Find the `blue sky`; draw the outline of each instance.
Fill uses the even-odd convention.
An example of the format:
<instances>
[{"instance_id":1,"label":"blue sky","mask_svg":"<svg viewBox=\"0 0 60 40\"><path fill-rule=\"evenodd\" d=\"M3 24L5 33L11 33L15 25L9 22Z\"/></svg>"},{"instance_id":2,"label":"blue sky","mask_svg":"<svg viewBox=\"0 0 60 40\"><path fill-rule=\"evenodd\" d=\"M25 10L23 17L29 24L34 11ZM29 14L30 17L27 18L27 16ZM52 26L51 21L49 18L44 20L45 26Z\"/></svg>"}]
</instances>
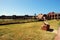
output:
<instances>
[{"instance_id":1,"label":"blue sky","mask_svg":"<svg viewBox=\"0 0 60 40\"><path fill-rule=\"evenodd\" d=\"M45 14L49 12L53 12L52 11L56 12L60 12L60 0L0 0L0 15L34 15L35 13L38 14L42 13Z\"/></svg>"}]
</instances>

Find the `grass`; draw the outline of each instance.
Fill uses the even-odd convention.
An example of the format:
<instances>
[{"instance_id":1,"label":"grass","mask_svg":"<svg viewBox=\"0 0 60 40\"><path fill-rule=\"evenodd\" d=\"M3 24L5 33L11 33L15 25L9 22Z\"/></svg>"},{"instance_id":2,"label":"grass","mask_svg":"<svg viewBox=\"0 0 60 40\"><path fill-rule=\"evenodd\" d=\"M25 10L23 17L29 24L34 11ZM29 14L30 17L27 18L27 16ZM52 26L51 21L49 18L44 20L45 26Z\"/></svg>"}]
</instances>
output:
<instances>
[{"instance_id":1,"label":"grass","mask_svg":"<svg viewBox=\"0 0 60 40\"><path fill-rule=\"evenodd\" d=\"M38 20L32 19L0 19L0 24L4 24L13 23L17 23L28 22L34 22Z\"/></svg>"},{"instance_id":2,"label":"grass","mask_svg":"<svg viewBox=\"0 0 60 40\"><path fill-rule=\"evenodd\" d=\"M32 23L27 23L19 24L15 24L5 25L1 25L0 28L0 40L54 40L55 34L55 33L47 31L41 30L41 28L43 24L43 22L30 22ZM60 21L54 20L50 20L48 21L51 26L51 28L54 28L52 29L57 30L58 26L58 24Z\"/></svg>"}]
</instances>

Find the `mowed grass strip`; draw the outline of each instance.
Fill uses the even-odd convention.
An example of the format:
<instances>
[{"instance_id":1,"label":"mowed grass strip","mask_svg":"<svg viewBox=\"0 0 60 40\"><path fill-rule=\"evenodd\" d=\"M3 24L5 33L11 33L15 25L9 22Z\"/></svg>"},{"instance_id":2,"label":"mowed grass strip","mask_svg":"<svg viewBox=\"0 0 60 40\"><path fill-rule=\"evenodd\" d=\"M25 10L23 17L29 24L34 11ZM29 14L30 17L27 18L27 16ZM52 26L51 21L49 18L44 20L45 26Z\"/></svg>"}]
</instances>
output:
<instances>
[{"instance_id":1,"label":"mowed grass strip","mask_svg":"<svg viewBox=\"0 0 60 40\"><path fill-rule=\"evenodd\" d=\"M32 22L30 23L26 23L20 24L16 24L4 25L0 26L0 40L54 40L55 35L56 34L48 31L41 30L41 28L43 24L43 22ZM58 26L58 22L60 22L60 21L54 20L50 20L48 21L51 26L50 28L54 28L52 29L57 30ZM56 22L56 23L55 24L55 22Z\"/></svg>"}]
</instances>

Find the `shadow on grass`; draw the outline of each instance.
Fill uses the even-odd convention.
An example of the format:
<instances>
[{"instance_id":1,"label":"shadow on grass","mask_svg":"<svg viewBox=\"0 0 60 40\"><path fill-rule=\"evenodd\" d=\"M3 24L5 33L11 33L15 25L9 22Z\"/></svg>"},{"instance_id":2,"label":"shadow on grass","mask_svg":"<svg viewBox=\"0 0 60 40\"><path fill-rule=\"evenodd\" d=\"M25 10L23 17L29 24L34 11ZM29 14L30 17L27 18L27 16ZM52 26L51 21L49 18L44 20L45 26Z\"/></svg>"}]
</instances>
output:
<instances>
[{"instance_id":1,"label":"shadow on grass","mask_svg":"<svg viewBox=\"0 0 60 40\"><path fill-rule=\"evenodd\" d=\"M50 29L46 31L53 32L54 30L54 29Z\"/></svg>"}]
</instances>

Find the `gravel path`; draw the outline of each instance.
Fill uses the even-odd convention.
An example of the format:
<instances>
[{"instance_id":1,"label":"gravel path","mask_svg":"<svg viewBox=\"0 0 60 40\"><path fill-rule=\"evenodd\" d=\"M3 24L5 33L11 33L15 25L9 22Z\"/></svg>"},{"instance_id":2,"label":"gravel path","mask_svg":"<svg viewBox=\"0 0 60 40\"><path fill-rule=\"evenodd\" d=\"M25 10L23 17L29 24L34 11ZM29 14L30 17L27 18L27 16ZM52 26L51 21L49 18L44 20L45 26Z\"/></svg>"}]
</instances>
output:
<instances>
[{"instance_id":1,"label":"gravel path","mask_svg":"<svg viewBox=\"0 0 60 40\"><path fill-rule=\"evenodd\" d=\"M60 26L56 34L56 36L54 40L60 40Z\"/></svg>"}]
</instances>

